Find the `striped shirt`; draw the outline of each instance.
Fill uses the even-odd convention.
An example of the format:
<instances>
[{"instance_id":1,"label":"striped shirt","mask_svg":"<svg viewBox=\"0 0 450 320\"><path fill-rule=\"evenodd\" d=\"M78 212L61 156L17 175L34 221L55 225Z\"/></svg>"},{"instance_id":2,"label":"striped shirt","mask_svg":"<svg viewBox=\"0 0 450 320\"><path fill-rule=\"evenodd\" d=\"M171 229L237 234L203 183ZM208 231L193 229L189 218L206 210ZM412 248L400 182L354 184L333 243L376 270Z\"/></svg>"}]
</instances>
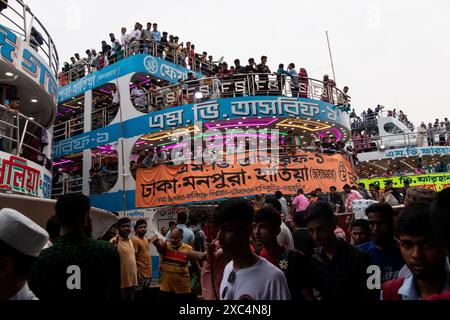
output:
<instances>
[{"instance_id":1,"label":"striped shirt","mask_svg":"<svg viewBox=\"0 0 450 320\"><path fill-rule=\"evenodd\" d=\"M177 247L173 246L171 243L167 243L167 248L162 257L162 281L160 290L164 292L173 292L176 294L187 294L191 292L190 280L188 264L188 252L192 250L191 246L184 244Z\"/></svg>"}]
</instances>

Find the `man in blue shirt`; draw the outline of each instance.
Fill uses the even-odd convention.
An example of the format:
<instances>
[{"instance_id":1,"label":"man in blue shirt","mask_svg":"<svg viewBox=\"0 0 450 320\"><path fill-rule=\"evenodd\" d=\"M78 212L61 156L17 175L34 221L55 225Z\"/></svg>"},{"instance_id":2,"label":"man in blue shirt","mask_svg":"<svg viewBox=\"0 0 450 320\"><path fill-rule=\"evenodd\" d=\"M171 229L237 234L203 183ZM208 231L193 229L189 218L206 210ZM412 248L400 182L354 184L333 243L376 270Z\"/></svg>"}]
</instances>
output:
<instances>
[{"instance_id":1,"label":"man in blue shirt","mask_svg":"<svg viewBox=\"0 0 450 320\"><path fill-rule=\"evenodd\" d=\"M378 266L381 270L382 276L381 283L398 278L397 277L399 272L405 264L394 236L394 210L390 205L376 203L366 208L366 214L368 218L373 240L359 246L359 248L368 253L371 257L373 264Z\"/></svg>"},{"instance_id":2,"label":"man in blue shirt","mask_svg":"<svg viewBox=\"0 0 450 320\"><path fill-rule=\"evenodd\" d=\"M188 218L186 212L179 212L177 216L177 224L176 228L183 230L182 243L189 245L194 248L194 241L195 237L193 231L188 228L187 226L187 222ZM171 237L170 232L168 232L168 233L165 240L170 241Z\"/></svg>"},{"instance_id":3,"label":"man in blue shirt","mask_svg":"<svg viewBox=\"0 0 450 320\"><path fill-rule=\"evenodd\" d=\"M294 63L290 63L288 66L288 75L291 77L290 82L291 89L292 93L293 96L297 96L299 91L299 79L297 71L295 69L295 65Z\"/></svg>"},{"instance_id":4,"label":"man in blue shirt","mask_svg":"<svg viewBox=\"0 0 450 320\"><path fill-rule=\"evenodd\" d=\"M153 25L153 30L152 35L153 33L153 39L157 42L159 43L161 40L161 33L157 30L158 26L155 22Z\"/></svg>"}]
</instances>

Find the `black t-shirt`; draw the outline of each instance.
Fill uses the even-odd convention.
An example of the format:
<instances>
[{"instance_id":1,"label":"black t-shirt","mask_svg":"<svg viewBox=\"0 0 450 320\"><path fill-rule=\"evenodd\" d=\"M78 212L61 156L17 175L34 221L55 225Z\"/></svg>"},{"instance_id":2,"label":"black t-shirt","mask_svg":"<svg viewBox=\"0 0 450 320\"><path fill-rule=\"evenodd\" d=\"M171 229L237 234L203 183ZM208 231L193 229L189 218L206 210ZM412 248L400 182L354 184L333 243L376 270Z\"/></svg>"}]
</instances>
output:
<instances>
[{"instance_id":1,"label":"black t-shirt","mask_svg":"<svg viewBox=\"0 0 450 320\"><path fill-rule=\"evenodd\" d=\"M235 66L234 74L242 74L246 72L246 68L242 66L240 66L236 68Z\"/></svg>"},{"instance_id":2,"label":"black t-shirt","mask_svg":"<svg viewBox=\"0 0 450 320\"><path fill-rule=\"evenodd\" d=\"M308 231L306 228L302 228L297 230L293 232L293 236L294 244L295 249L300 251L304 253L307 258L311 258L314 252L314 246L315 248L314 242L310 236Z\"/></svg>"},{"instance_id":3,"label":"black t-shirt","mask_svg":"<svg viewBox=\"0 0 450 320\"><path fill-rule=\"evenodd\" d=\"M330 201L333 205L335 209L337 205L339 208L339 213L341 213L345 212L344 203L342 199L342 197L340 193L335 193L337 194L330 194Z\"/></svg>"},{"instance_id":4,"label":"black t-shirt","mask_svg":"<svg viewBox=\"0 0 450 320\"><path fill-rule=\"evenodd\" d=\"M300 301L304 300L303 291L305 289L309 289L312 295L313 282L312 284L312 277L313 273L311 264L306 256L301 252L297 250L289 250L285 248L284 249L275 260L278 260L276 266L284 273L291 295L291 299L294 301ZM256 248L255 254L260 255L264 249L264 247L260 248ZM274 263L273 259L261 255L272 263Z\"/></svg>"},{"instance_id":5,"label":"black t-shirt","mask_svg":"<svg viewBox=\"0 0 450 320\"><path fill-rule=\"evenodd\" d=\"M109 54L112 49L110 45L104 45L106 46L102 46L102 52L105 54Z\"/></svg>"},{"instance_id":6,"label":"black t-shirt","mask_svg":"<svg viewBox=\"0 0 450 320\"><path fill-rule=\"evenodd\" d=\"M271 73L271 72L270 68L266 65L259 64L257 67L257 72L260 73Z\"/></svg>"},{"instance_id":7,"label":"black t-shirt","mask_svg":"<svg viewBox=\"0 0 450 320\"><path fill-rule=\"evenodd\" d=\"M350 245L344 241L339 240L339 246L337 254L330 260L322 249L316 250L311 259L314 277L314 287L320 294L322 301L369 301L376 300L379 295L375 290L369 290L367 283L370 274L367 273L368 267L372 264L370 256L361 250Z\"/></svg>"},{"instance_id":8,"label":"black t-shirt","mask_svg":"<svg viewBox=\"0 0 450 320\"><path fill-rule=\"evenodd\" d=\"M255 67L253 66L255 65L249 65L245 67L245 73L257 73L257 71Z\"/></svg>"}]
</instances>

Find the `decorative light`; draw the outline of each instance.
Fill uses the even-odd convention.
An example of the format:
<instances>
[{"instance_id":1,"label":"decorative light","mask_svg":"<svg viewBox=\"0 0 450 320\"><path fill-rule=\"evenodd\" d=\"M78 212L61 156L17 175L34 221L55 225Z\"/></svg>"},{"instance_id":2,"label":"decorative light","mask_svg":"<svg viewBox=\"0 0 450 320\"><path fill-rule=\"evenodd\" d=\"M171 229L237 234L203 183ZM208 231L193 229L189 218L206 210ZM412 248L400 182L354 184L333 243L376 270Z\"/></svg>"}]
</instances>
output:
<instances>
[{"instance_id":1,"label":"decorative light","mask_svg":"<svg viewBox=\"0 0 450 320\"><path fill-rule=\"evenodd\" d=\"M204 98L204 96L202 92L199 91L194 94L196 95L194 95L197 100L200 100Z\"/></svg>"}]
</instances>

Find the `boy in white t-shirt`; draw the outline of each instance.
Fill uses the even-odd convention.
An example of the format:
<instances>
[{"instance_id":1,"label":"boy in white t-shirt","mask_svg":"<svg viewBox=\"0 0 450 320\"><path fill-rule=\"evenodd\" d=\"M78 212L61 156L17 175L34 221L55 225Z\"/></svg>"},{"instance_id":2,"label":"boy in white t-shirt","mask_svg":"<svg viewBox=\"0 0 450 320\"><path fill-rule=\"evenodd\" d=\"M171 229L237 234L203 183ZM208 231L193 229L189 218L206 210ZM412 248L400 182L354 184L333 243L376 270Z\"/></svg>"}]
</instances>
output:
<instances>
[{"instance_id":1,"label":"boy in white t-shirt","mask_svg":"<svg viewBox=\"0 0 450 320\"><path fill-rule=\"evenodd\" d=\"M287 283L283 272L271 264L266 260L255 255L251 249L250 240L252 232L252 222L254 213L254 209L247 200L237 198L223 202L216 210L214 217L215 222L219 228L218 239L225 255L229 256L233 260L226 266L220 289L220 298L223 300L290 300L291 298Z\"/></svg>"}]
</instances>

